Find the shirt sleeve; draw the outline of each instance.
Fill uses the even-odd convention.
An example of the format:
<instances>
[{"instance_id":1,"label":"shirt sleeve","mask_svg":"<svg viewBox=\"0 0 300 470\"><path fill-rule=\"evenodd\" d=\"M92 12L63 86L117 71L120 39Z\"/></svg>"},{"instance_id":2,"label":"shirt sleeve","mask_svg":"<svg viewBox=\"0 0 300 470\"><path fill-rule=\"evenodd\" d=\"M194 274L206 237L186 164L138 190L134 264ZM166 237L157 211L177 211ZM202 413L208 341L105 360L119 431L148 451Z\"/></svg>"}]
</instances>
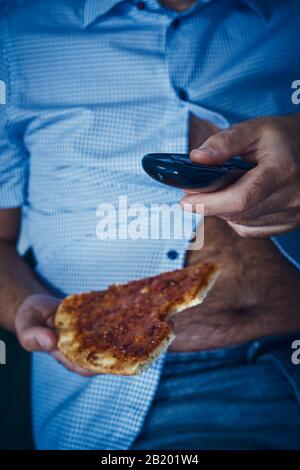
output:
<instances>
[{"instance_id":1,"label":"shirt sleeve","mask_svg":"<svg viewBox=\"0 0 300 470\"><path fill-rule=\"evenodd\" d=\"M27 159L24 151L22 147L17 125L10 117L10 110L13 105L13 92L8 70L8 65L6 57L6 48L4 43L2 22L0 21L0 50L0 208L13 208L22 206L24 204L26 183L27 165Z\"/></svg>"},{"instance_id":2,"label":"shirt sleeve","mask_svg":"<svg viewBox=\"0 0 300 470\"><path fill-rule=\"evenodd\" d=\"M300 228L287 233L272 238L274 243L284 256L300 271Z\"/></svg>"}]
</instances>

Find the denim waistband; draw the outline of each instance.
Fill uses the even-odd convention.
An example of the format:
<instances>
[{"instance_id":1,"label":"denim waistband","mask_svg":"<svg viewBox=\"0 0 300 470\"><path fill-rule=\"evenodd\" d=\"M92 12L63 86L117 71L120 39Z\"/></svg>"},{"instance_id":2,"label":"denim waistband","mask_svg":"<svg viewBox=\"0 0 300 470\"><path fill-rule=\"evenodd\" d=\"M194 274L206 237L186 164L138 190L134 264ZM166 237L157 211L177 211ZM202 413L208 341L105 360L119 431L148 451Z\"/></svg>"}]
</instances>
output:
<instances>
[{"instance_id":1,"label":"denim waistband","mask_svg":"<svg viewBox=\"0 0 300 470\"><path fill-rule=\"evenodd\" d=\"M196 362L197 361L212 361L217 360L228 361L236 360L243 361L250 361L254 360L256 356L268 351L271 350L286 346L290 347L291 343L296 339L300 339L300 331L291 334L276 336L269 336L238 345L221 348L188 352L167 352L165 363L168 364Z\"/></svg>"}]
</instances>

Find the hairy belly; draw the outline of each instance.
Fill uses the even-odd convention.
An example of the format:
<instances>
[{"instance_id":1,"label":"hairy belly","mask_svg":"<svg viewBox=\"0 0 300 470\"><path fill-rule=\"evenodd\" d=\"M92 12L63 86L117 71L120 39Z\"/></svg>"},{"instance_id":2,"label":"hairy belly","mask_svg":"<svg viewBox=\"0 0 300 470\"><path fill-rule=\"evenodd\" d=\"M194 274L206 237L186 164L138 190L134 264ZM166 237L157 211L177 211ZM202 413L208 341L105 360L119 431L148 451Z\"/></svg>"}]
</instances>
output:
<instances>
[{"instance_id":1,"label":"hairy belly","mask_svg":"<svg viewBox=\"0 0 300 470\"><path fill-rule=\"evenodd\" d=\"M288 333L295 331L300 331L300 272L285 259L269 239L243 239L237 236L227 225L224 221L214 218L206 218L205 223L205 241L203 250L187 252L186 262L187 266L201 260L214 262L219 266L221 273L213 289L202 305L183 312L174 319L174 330L177 337L169 349L175 351L189 351L222 347L238 344L264 336Z\"/></svg>"},{"instance_id":2,"label":"hairy belly","mask_svg":"<svg viewBox=\"0 0 300 470\"><path fill-rule=\"evenodd\" d=\"M270 239L244 239L240 237L222 220L212 217L205 219L205 232L204 247L199 251L188 251L185 264L189 265L201 260L214 262L219 266L221 273L213 289L202 305L186 311L177 316L174 321L174 330L177 337L168 350L175 351L188 351L218 348L238 344L267 335L291 333L295 331L300 332L300 272L285 259ZM211 123L197 118L191 114L190 120L189 139L189 148L193 149L198 147L211 135L220 130Z\"/></svg>"}]
</instances>

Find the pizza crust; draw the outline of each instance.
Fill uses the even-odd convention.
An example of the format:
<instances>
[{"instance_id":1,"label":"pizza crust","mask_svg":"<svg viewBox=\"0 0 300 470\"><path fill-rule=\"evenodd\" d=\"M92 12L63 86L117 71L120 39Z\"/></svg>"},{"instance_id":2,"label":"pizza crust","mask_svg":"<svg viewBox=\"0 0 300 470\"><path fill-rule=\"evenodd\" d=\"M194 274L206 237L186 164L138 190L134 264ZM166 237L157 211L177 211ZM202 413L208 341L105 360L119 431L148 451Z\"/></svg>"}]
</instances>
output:
<instances>
[{"instance_id":1,"label":"pizza crust","mask_svg":"<svg viewBox=\"0 0 300 470\"><path fill-rule=\"evenodd\" d=\"M169 328L168 335L146 358L119 358L109 351L101 352L96 352L81 348L76 329L77 314L76 309L76 302L80 302L80 298L86 294L71 295L62 301L57 310L55 318L55 324L58 334L58 348L71 362L75 363L85 369L100 374L113 374L126 376L139 374L148 368L154 360L167 350L168 346L173 342L175 336L170 327L169 320L176 314L187 309L201 304L218 277L219 271L214 267L206 280L205 285L200 285L199 289L194 297L177 305L168 311L165 320L168 324ZM75 300L74 312L70 311L70 307L66 308L66 303L69 299L72 303Z\"/></svg>"}]
</instances>

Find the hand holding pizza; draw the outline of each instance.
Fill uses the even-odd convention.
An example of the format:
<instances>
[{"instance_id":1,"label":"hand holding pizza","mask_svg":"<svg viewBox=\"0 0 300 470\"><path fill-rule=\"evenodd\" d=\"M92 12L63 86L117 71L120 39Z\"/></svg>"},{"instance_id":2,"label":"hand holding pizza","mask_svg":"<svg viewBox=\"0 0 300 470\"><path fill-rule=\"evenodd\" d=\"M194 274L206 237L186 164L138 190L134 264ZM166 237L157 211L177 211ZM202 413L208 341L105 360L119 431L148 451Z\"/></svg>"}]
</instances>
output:
<instances>
[{"instance_id":1,"label":"hand holding pizza","mask_svg":"<svg viewBox=\"0 0 300 470\"><path fill-rule=\"evenodd\" d=\"M190 157L193 162L216 165L220 165L238 154L246 161L257 163L256 167L230 186L222 190L206 194L187 190L181 204L190 203L196 208L196 204L204 204L205 213L209 216L217 216L223 219L242 237L266 237L286 232L296 228L300 226L300 114L291 116L262 118L246 121L218 133L208 138L200 148L191 151Z\"/></svg>"},{"instance_id":2,"label":"hand holding pizza","mask_svg":"<svg viewBox=\"0 0 300 470\"><path fill-rule=\"evenodd\" d=\"M17 312L15 324L17 336L23 348L30 352L38 351L43 352L48 352L57 360L70 370L84 376L90 376L94 374L70 362L57 348L57 336L54 329L54 319L57 308L61 300L50 295L42 294L37 294L27 297Z\"/></svg>"},{"instance_id":3,"label":"hand holding pizza","mask_svg":"<svg viewBox=\"0 0 300 470\"><path fill-rule=\"evenodd\" d=\"M100 374L135 375L149 367L153 360L166 350L175 337L172 328L171 317L180 311L200 304L217 279L218 268L213 263L197 263L192 266L119 285L113 285L102 291L94 291L71 295L62 300L47 294L37 294L28 296L18 310L15 323L16 332L21 345L28 351L48 352L63 365L72 371L84 376Z\"/></svg>"}]
</instances>

